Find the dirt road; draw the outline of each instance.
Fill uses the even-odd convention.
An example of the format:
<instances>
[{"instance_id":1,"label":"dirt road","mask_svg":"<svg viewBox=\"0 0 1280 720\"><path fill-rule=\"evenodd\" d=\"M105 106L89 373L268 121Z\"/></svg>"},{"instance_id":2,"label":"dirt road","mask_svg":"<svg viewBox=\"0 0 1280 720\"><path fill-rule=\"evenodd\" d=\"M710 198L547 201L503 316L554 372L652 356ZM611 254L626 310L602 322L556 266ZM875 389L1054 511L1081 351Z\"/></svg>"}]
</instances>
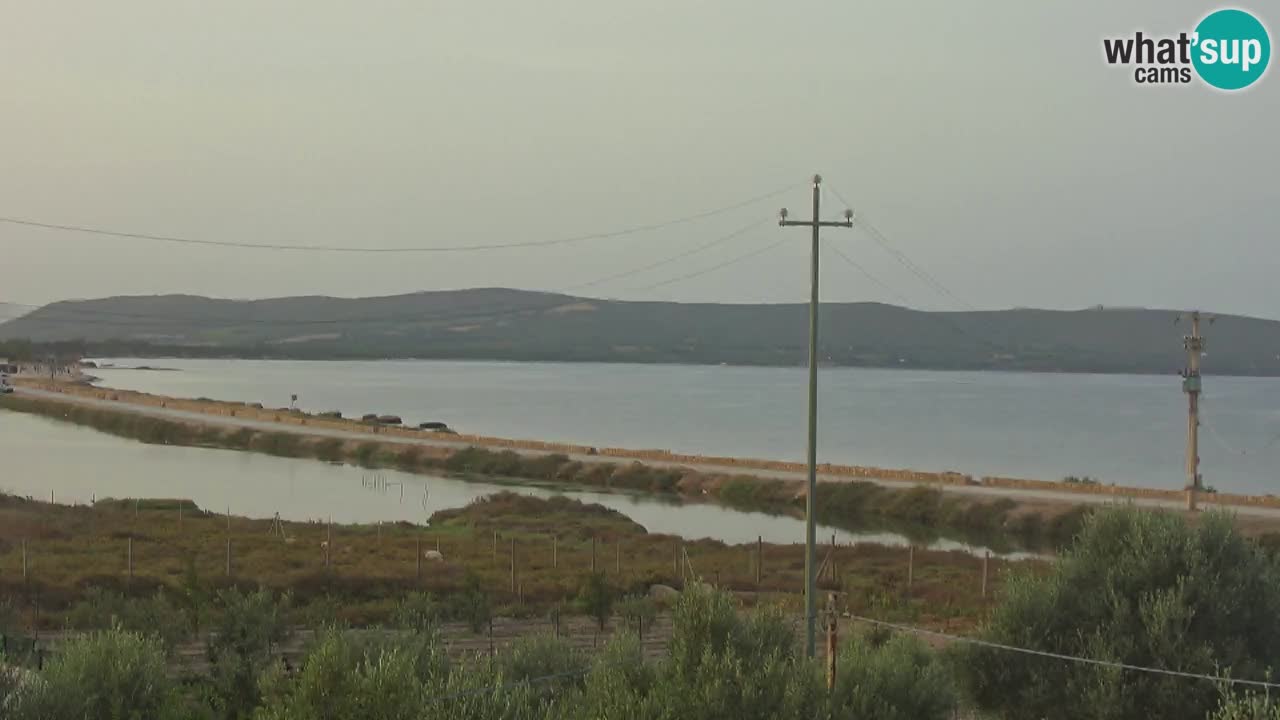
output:
<instances>
[{"instance_id":1,"label":"dirt road","mask_svg":"<svg viewBox=\"0 0 1280 720\"><path fill-rule=\"evenodd\" d=\"M468 447L475 443L427 433L420 438L289 424L174 409L53 392L19 385L15 392L23 396L199 424L287 433L316 437L457 449ZM1178 510L1182 504L1173 500L996 487L939 484L930 486L945 492L993 499L1008 498L1022 503L1060 505L1133 503L1142 506ZM803 473L779 470L699 463L695 467L702 472L797 480L806 477ZM569 454L570 459L586 463L639 461L654 467L693 467L687 463L667 462L650 458L580 454ZM1228 508L1242 516L1280 520L1280 509L1266 507L1233 505ZM922 483L882 478L858 478L858 480L896 488L909 488ZM819 482L852 482L852 477L819 473ZM512 448L514 452L530 456L546 455L546 451ZM1201 501L1206 504L1212 503L1212 495L1204 495Z\"/></svg>"}]
</instances>

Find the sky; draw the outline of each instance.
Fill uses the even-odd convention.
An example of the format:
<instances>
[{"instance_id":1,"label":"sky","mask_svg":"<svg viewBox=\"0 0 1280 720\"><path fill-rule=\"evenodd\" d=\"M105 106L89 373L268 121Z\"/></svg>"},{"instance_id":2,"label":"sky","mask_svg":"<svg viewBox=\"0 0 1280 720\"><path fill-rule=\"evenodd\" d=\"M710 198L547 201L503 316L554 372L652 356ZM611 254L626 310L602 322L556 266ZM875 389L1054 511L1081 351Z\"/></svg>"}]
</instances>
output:
<instances>
[{"instance_id":1,"label":"sky","mask_svg":"<svg viewBox=\"0 0 1280 720\"><path fill-rule=\"evenodd\" d=\"M812 174L826 178L824 214L838 218L846 199L883 233L894 254L860 229L824 232L823 300L873 300L933 309L1118 306L1189 308L1280 318L1276 229L1280 224L1280 78L1275 69L1248 91L1228 94L1199 85L1145 87L1103 60L1102 38L1187 31L1218 5L1179 0L1035 2L670 0L625 3L597 0L340 1L336 0L69 0L0 2L0 217L217 241L359 247L467 246L549 240L652 224L720 208L785 187L785 192L731 211L647 232L540 247L472 252L344 254L259 251L106 237L0 224L0 301L30 303L121 294L186 293L238 298L309 294L360 296L480 286L557 290L584 285L580 294L639 300L794 302L808 299L808 233L772 221L781 205L806 218ZM759 226L709 248L643 272L628 272L686 252L759 220ZM1280 9L1259 3L1257 15L1280 28ZM909 270L902 256L925 270L942 291ZM835 250L858 262L874 281L847 264Z\"/></svg>"}]
</instances>

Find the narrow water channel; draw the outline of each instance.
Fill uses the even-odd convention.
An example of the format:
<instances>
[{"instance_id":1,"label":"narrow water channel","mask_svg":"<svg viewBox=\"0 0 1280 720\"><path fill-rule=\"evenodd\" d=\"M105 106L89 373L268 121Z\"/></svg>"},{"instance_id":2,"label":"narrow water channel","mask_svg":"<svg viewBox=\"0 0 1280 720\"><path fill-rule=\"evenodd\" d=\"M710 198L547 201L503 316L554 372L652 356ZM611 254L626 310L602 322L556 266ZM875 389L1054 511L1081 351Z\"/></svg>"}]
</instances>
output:
<instances>
[{"instance_id":1,"label":"narrow water channel","mask_svg":"<svg viewBox=\"0 0 1280 720\"><path fill-rule=\"evenodd\" d=\"M104 497L187 498L204 509L266 519L277 513L288 521L331 519L337 523L404 522L426 523L434 511L463 506L475 498L506 490L534 496L562 495L619 510L652 532L693 539L711 538L735 545L758 539L779 544L804 542L804 524L799 519L731 509L714 504L672 502L648 496L478 482L406 473L388 469L371 470L354 466L228 450L150 445L38 416L0 411L0 491L64 503L86 503ZM905 536L881 532L858 533L822 527L818 535L826 542L834 534L838 541L907 544ZM931 547L981 553L987 549L941 539Z\"/></svg>"}]
</instances>

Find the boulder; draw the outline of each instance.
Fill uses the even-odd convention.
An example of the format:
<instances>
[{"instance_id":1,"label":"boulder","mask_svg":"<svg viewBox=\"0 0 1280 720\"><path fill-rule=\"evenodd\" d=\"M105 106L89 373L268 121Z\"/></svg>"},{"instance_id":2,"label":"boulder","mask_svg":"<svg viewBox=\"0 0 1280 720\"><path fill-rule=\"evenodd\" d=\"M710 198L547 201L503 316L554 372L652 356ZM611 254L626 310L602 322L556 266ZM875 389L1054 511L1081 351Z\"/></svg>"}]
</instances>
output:
<instances>
[{"instance_id":1,"label":"boulder","mask_svg":"<svg viewBox=\"0 0 1280 720\"><path fill-rule=\"evenodd\" d=\"M424 559L433 562L444 562L444 555L439 551L435 550L426 550L423 555Z\"/></svg>"},{"instance_id":2,"label":"boulder","mask_svg":"<svg viewBox=\"0 0 1280 720\"><path fill-rule=\"evenodd\" d=\"M681 592L670 586L661 584L656 584L649 587L648 594L650 598L660 603L669 602L674 602L679 596Z\"/></svg>"}]
</instances>

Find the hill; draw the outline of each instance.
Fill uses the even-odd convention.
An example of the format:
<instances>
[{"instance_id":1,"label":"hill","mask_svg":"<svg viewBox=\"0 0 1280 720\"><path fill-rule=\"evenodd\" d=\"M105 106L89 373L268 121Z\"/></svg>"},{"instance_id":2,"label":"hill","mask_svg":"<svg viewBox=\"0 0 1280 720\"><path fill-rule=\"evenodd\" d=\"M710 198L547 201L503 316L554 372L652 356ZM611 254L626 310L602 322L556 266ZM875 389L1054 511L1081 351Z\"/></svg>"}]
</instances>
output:
<instances>
[{"instance_id":1,"label":"hill","mask_svg":"<svg viewBox=\"0 0 1280 720\"><path fill-rule=\"evenodd\" d=\"M801 365L807 358L807 306L803 304L700 304L616 301L503 289L474 289L367 298L302 297L241 301L178 295L112 298L54 303L0 325L0 341L81 342L88 354L327 358L385 358L389 357ZM831 303L821 307L821 358L828 365L1089 372L1174 373L1184 365L1181 337L1187 329L1176 324L1176 311L1144 309L1060 311L1028 309L936 313L874 303ZM1280 375L1280 321L1227 315L1205 328L1209 337L1206 373Z\"/></svg>"},{"instance_id":2,"label":"hill","mask_svg":"<svg viewBox=\"0 0 1280 720\"><path fill-rule=\"evenodd\" d=\"M0 323L17 318L28 312L28 308L22 306L4 303L0 303Z\"/></svg>"}]
</instances>

